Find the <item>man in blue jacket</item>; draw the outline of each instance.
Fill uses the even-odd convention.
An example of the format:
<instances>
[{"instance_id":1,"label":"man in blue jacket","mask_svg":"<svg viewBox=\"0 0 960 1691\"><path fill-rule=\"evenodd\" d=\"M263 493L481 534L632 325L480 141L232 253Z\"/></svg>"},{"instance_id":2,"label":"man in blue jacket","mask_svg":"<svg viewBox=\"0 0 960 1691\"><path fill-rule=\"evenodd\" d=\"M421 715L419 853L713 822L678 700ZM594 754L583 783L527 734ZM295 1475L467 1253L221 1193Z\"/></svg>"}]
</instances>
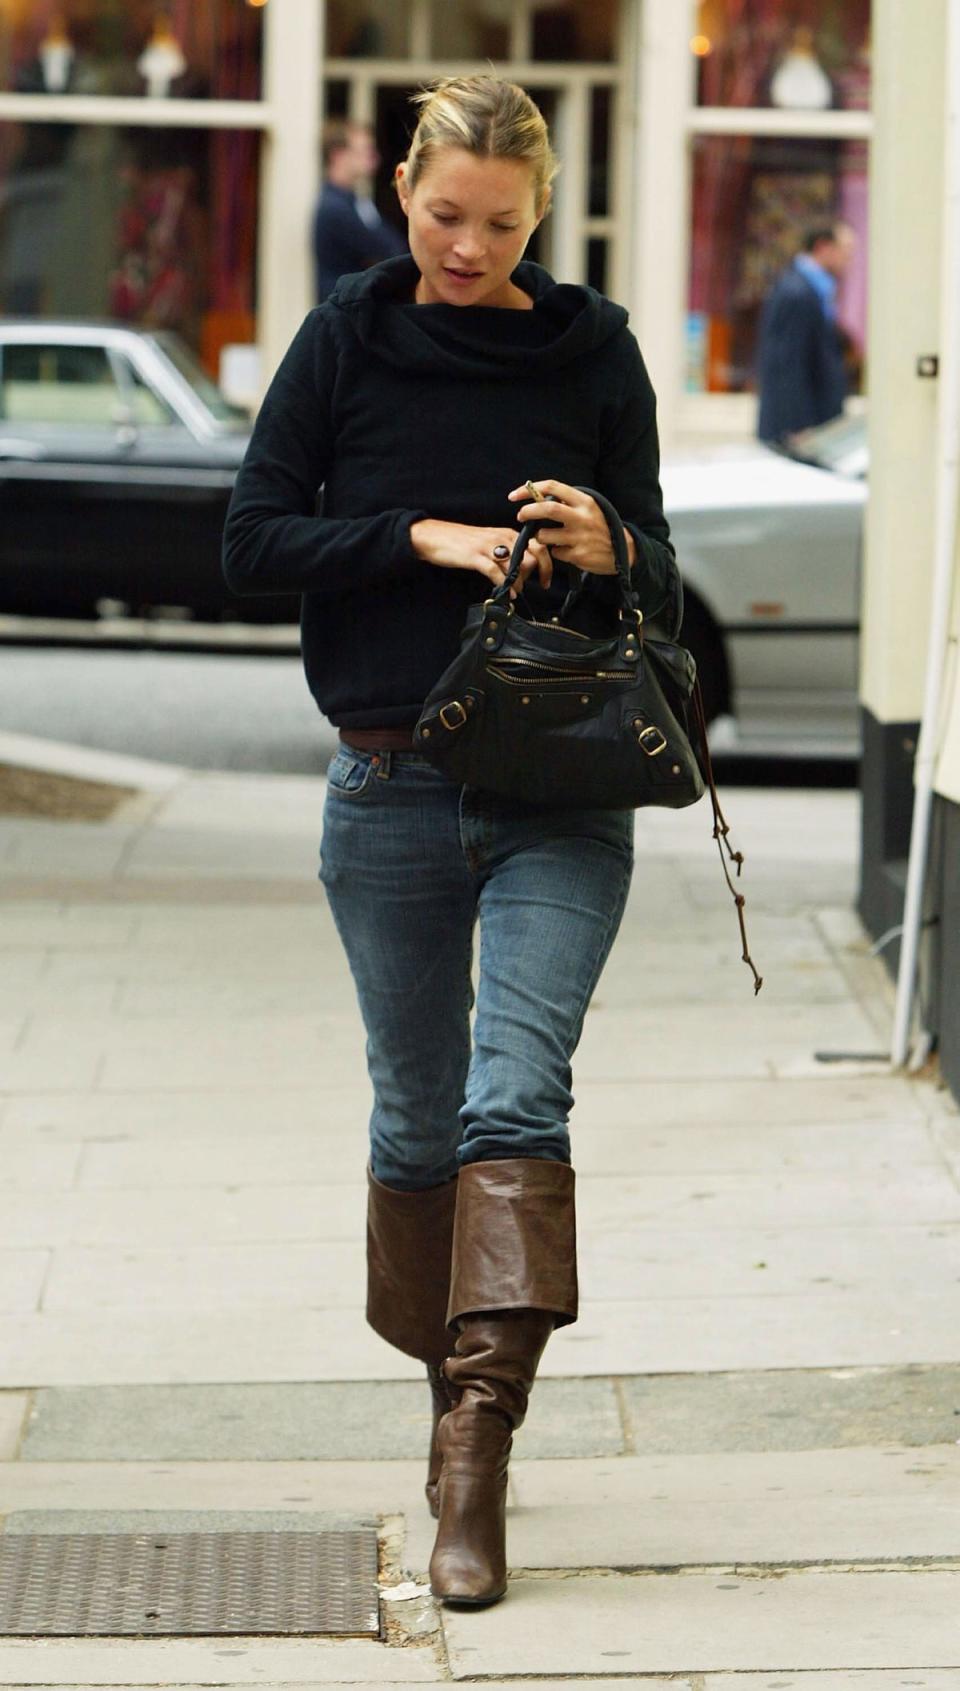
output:
<instances>
[{"instance_id":1,"label":"man in blue jacket","mask_svg":"<svg viewBox=\"0 0 960 1691\"><path fill-rule=\"evenodd\" d=\"M823 423L842 413L847 390L842 337L837 323L836 300L839 282L852 260L856 238L853 228L840 221L810 230L803 249L775 285L765 303L761 320L758 359L760 403L757 433L762 440L776 442L797 431Z\"/></svg>"},{"instance_id":2,"label":"man in blue jacket","mask_svg":"<svg viewBox=\"0 0 960 1691\"><path fill-rule=\"evenodd\" d=\"M380 160L371 130L364 124L332 119L325 127L323 141L324 184L314 217L313 236L318 303L329 295L342 275L352 274L407 250L404 236L383 218L371 199L359 196L357 188L377 170Z\"/></svg>"}]
</instances>

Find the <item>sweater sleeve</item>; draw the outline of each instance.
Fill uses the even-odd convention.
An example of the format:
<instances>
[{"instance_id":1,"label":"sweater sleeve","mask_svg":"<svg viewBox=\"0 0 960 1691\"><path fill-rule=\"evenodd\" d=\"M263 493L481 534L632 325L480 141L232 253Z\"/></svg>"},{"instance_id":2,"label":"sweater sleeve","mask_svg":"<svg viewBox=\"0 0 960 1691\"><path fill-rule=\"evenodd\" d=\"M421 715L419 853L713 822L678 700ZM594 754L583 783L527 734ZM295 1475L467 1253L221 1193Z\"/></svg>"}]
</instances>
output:
<instances>
[{"instance_id":1,"label":"sweater sleeve","mask_svg":"<svg viewBox=\"0 0 960 1691\"><path fill-rule=\"evenodd\" d=\"M625 380L617 404L610 406L604 416L601 436L597 488L611 500L636 543L637 557L631 576L645 617L658 617L672 635L678 633L683 613L682 586L663 506L659 477L659 445L654 391L636 340L629 331L624 331ZM614 603L617 593L616 583L606 577L590 577L588 588Z\"/></svg>"},{"instance_id":2,"label":"sweater sleeve","mask_svg":"<svg viewBox=\"0 0 960 1691\"><path fill-rule=\"evenodd\" d=\"M231 499L224 530L223 573L230 589L240 595L288 593L338 593L416 574L424 568L410 541L410 525L428 514L418 510L385 510L368 517L336 518L317 514L318 500L335 448L331 398L336 374L336 354L320 310L310 312L285 355L263 401Z\"/></svg>"}]
</instances>

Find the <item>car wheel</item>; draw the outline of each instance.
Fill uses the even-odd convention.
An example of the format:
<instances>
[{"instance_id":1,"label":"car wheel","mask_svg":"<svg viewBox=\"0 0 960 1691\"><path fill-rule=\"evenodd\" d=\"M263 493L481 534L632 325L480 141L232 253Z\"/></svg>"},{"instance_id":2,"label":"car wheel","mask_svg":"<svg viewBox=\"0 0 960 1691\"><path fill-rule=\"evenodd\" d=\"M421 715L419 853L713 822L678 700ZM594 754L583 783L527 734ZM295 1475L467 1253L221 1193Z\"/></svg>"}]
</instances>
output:
<instances>
[{"instance_id":1,"label":"car wheel","mask_svg":"<svg viewBox=\"0 0 960 1691\"><path fill-rule=\"evenodd\" d=\"M688 595L679 641L692 652L695 660L703 698L705 716L708 724L730 710L730 693L729 674L722 636L714 621L699 602Z\"/></svg>"}]
</instances>

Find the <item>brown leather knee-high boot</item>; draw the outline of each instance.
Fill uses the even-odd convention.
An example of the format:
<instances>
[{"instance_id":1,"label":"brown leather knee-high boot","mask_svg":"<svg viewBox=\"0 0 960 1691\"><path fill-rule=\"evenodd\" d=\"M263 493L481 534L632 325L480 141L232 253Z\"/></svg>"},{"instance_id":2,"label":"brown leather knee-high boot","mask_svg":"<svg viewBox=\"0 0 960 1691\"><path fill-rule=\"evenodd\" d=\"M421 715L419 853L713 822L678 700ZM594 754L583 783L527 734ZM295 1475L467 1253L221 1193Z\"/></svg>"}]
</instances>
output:
<instances>
[{"instance_id":1,"label":"brown leather knee-high boot","mask_svg":"<svg viewBox=\"0 0 960 1691\"><path fill-rule=\"evenodd\" d=\"M432 1426L425 1491L432 1514L438 1514L437 1484L441 1461L437 1441L439 1422L456 1398L443 1373L443 1362L452 1353L455 1337L446 1326L457 1179L417 1192L402 1192L382 1185L368 1168L367 1257L367 1320L377 1333L397 1349L426 1363L431 1394Z\"/></svg>"},{"instance_id":2,"label":"brown leather knee-high boot","mask_svg":"<svg viewBox=\"0 0 960 1691\"><path fill-rule=\"evenodd\" d=\"M445 1374L460 1399L439 1425L438 1442L442 1458L439 1488L439 1527L430 1565L431 1591L446 1602L479 1606L502 1598L507 1586L505 1519L507 1472L513 1432L522 1423L539 1361L552 1328L575 1321L578 1307L573 1169L563 1163L516 1158L470 1164L461 1169L458 1182L449 1317L458 1334L454 1355L445 1363Z\"/></svg>"}]
</instances>

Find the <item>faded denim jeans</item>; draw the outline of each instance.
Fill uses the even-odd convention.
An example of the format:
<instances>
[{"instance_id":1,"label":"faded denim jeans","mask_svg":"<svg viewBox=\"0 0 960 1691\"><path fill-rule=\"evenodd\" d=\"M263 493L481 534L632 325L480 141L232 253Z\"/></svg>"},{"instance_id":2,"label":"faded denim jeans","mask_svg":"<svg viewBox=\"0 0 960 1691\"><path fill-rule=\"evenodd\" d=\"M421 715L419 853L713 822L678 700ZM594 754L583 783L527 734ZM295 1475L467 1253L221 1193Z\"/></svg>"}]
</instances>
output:
<instances>
[{"instance_id":1,"label":"faded denim jeans","mask_svg":"<svg viewBox=\"0 0 960 1691\"><path fill-rule=\"evenodd\" d=\"M370 1161L374 1177L397 1190L418 1190L443 1183L472 1161L520 1156L570 1162L571 1064L590 999L620 924L632 870L633 812L552 810L454 785L416 753L362 752L342 746L329 765L320 873L353 976L366 1029L368 1066L374 1092ZM480 941L478 987L471 1049L472 955L475 927Z\"/></svg>"}]
</instances>

